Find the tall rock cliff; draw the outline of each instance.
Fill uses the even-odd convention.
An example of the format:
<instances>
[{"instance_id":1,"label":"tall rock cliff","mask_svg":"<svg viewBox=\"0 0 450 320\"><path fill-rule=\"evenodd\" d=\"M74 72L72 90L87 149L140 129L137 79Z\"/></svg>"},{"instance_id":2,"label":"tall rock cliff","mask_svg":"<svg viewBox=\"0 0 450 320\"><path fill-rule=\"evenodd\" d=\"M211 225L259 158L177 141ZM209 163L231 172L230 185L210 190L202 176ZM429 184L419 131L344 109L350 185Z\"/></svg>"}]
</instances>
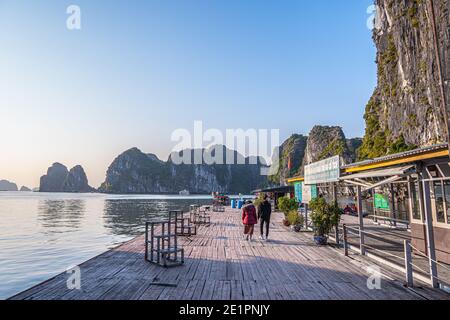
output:
<instances>
[{"instance_id":1,"label":"tall rock cliff","mask_svg":"<svg viewBox=\"0 0 450 320\"><path fill-rule=\"evenodd\" d=\"M277 174L269 177L271 183L284 185L286 180L286 179L300 174L302 173L302 165L305 153L308 137L303 135L294 134L289 138L280 146L278 151L279 159L278 163L279 167Z\"/></svg>"},{"instance_id":2,"label":"tall rock cliff","mask_svg":"<svg viewBox=\"0 0 450 320\"><path fill-rule=\"evenodd\" d=\"M77 166L73 167L69 172L67 167L62 164L58 163L54 163L51 167L49 167L46 174L40 178L40 184L39 191L42 192L74 192L72 193L91 192L95 190L88 185L88 181L85 172L81 166Z\"/></svg>"},{"instance_id":3,"label":"tall rock cliff","mask_svg":"<svg viewBox=\"0 0 450 320\"><path fill-rule=\"evenodd\" d=\"M358 138L346 139L341 127L325 126L315 126L311 131L309 136L297 135L293 135L282 144L279 149L279 168L277 174L269 177L269 181L274 184L285 185L287 178L304 175L304 166L314 162L322 160L337 155L341 155L343 163L350 163L355 161L357 157L357 151L362 143L362 139Z\"/></svg>"},{"instance_id":4,"label":"tall rock cliff","mask_svg":"<svg viewBox=\"0 0 450 320\"><path fill-rule=\"evenodd\" d=\"M100 191L110 193L134 193L138 194L161 193L177 193L183 190L188 190L192 193L201 194L208 194L212 192L235 193L247 193L262 186L266 183L266 177L261 175L260 169L265 165L259 159L257 164L251 164L250 158L245 158L234 152L235 160L241 159L245 164L207 164L203 160L203 164L180 164L173 159L187 155L192 161L195 151L203 155L204 150L185 150L176 154L171 154L167 162L159 160L155 155L142 153L138 148L132 148L119 155L108 168L105 181L100 188ZM223 147L223 160L225 160L227 152L233 152ZM210 152L214 157L214 151Z\"/></svg>"},{"instance_id":5,"label":"tall rock cliff","mask_svg":"<svg viewBox=\"0 0 450 320\"><path fill-rule=\"evenodd\" d=\"M424 146L446 141L446 131L443 110L442 106L440 80L434 40L438 39L439 47L444 50L440 53L449 52L449 42L450 0L433 0L436 25L438 31L435 38L431 12L428 0L377 0L377 20L373 35L377 50L378 84L365 110L366 132L362 146L359 152L360 160L408 150L420 146ZM448 62L448 66L445 71L444 78L450 79L450 57L445 57ZM446 43L444 47L444 38Z\"/></svg>"},{"instance_id":6,"label":"tall rock cliff","mask_svg":"<svg viewBox=\"0 0 450 320\"><path fill-rule=\"evenodd\" d=\"M338 155L341 156L342 163L350 163L354 161L357 155L349 149L349 145L352 147L357 139L347 140L341 127L336 126L332 127L328 126L315 126L310 132L303 162L303 166Z\"/></svg>"}]
</instances>

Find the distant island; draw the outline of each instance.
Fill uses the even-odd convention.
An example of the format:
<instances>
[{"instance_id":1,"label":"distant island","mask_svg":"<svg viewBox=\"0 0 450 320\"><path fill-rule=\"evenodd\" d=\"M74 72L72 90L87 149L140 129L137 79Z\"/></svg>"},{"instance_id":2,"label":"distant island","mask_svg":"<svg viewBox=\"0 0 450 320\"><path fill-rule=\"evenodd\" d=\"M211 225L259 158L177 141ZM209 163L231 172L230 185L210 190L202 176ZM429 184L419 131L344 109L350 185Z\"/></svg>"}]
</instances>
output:
<instances>
[{"instance_id":1,"label":"distant island","mask_svg":"<svg viewBox=\"0 0 450 320\"><path fill-rule=\"evenodd\" d=\"M97 190L89 186L87 177L83 168L78 165L69 170L63 164L55 162L52 166L48 168L47 173L40 178L40 183L39 192L60 192L83 193L93 192Z\"/></svg>"},{"instance_id":2,"label":"distant island","mask_svg":"<svg viewBox=\"0 0 450 320\"><path fill-rule=\"evenodd\" d=\"M267 166L263 159L246 157L223 146L214 146L222 149L223 159L222 163L226 163L226 155L232 153L236 164L175 164L173 160L175 156L182 157L187 154L193 160L195 152L213 151L205 149L199 150L187 149L170 155L167 161L163 161L153 154L147 154L136 148L132 148L124 152L114 159L107 171L105 180L97 190L89 186L87 176L81 166L76 166L69 171L63 164L56 162L48 170L46 175L42 176L39 191L44 192L96 192L118 194L183 194L209 194L213 192L243 194L247 194L256 189L271 186L286 185L286 179L294 175L303 174L304 165L335 155L339 155L343 164L354 162L357 157L357 151L362 143L362 138L347 139L341 127L315 126L308 136L298 135L293 135L282 144L279 151L280 157L278 171L272 176L261 176L261 169Z\"/></svg>"},{"instance_id":3,"label":"distant island","mask_svg":"<svg viewBox=\"0 0 450 320\"><path fill-rule=\"evenodd\" d=\"M18 188L16 184L7 180L0 180L0 191L18 191Z\"/></svg>"},{"instance_id":4,"label":"distant island","mask_svg":"<svg viewBox=\"0 0 450 320\"><path fill-rule=\"evenodd\" d=\"M107 193L156 194L180 194L180 192L188 192L192 194L208 194L212 192L231 193L247 193L267 184L267 178L261 175L261 169L267 165L261 158L244 157L236 151L228 149L224 146L217 146L213 149L209 150L214 157L214 151L222 149L222 164L175 164L173 160L175 155L180 156L189 155L190 159L194 159L194 152L205 152L205 150L195 150L189 149L181 151L177 154L172 153L167 161L163 161L153 154L147 154L136 148L129 149L117 157L108 168L105 182L100 186L99 191ZM235 159L241 160L235 164L225 164L227 152L233 154Z\"/></svg>"}]
</instances>

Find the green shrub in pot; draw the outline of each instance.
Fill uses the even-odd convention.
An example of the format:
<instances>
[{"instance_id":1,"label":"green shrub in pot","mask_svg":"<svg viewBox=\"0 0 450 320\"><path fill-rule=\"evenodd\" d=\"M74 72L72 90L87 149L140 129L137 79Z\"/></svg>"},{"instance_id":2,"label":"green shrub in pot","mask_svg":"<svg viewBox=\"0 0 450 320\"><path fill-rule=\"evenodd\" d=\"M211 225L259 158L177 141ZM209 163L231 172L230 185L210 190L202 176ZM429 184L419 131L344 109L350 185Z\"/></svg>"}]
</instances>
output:
<instances>
[{"instance_id":1,"label":"green shrub in pot","mask_svg":"<svg viewBox=\"0 0 450 320\"><path fill-rule=\"evenodd\" d=\"M314 239L316 243L322 245L327 243L327 238L332 228L338 225L340 220L340 215L343 213L336 203L328 204L324 198L320 197L311 201L309 206L312 211L311 218L314 228Z\"/></svg>"}]
</instances>

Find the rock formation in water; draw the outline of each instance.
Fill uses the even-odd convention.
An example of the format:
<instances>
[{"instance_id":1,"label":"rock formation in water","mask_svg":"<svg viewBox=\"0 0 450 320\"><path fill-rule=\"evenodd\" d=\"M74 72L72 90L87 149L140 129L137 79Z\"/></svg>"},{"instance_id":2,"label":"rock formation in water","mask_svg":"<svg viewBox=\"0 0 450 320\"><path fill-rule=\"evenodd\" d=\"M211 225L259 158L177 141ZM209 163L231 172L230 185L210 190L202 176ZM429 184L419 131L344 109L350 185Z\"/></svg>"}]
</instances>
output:
<instances>
[{"instance_id":1,"label":"rock formation in water","mask_svg":"<svg viewBox=\"0 0 450 320\"><path fill-rule=\"evenodd\" d=\"M377 48L378 84L365 110L366 131L362 147L359 152L360 160L408 150L416 147L429 145L446 141L446 130L442 105L440 81L434 41L435 37L432 25L432 16L428 0L405 0L401 1L385 0L377 0L377 19L373 37ZM449 35L448 31L450 27L450 0L433 0L438 43L448 66L444 71L444 79L450 79L450 58Z\"/></svg>"},{"instance_id":2,"label":"rock formation in water","mask_svg":"<svg viewBox=\"0 0 450 320\"><path fill-rule=\"evenodd\" d=\"M50 167L49 167L46 174L40 178L40 186L39 188L40 192L62 192L64 183L66 178L68 174L68 170L67 167L59 163L55 163Z\"/></svg>"},{"instance_id":3,"label":"rock formation in water","mask_svg":"<svg viewBox=\"0 0 450 320\"><path fill-rule=\"evenodd\" d=\"M91 192L95 190L88 185L88 181L85 172L81 166L76 166L69 171L68 171L67 167L59 163L54 163L48 170L46 175L42 176L40 179L40 184L39 191L42 192Z\"/></svg>"},{"instance_id":4,"label":"rock formation in water","mask_svg":"<svg viewBox=\"0 0 450 320\"><path fill-rule=\"evenodd\" d=\"M20 189L21 192L30 192L31 190L31 189L25 186L22 186Z\"/></svg>"},{"instance_id":5,"label":"rock formation in water","mask_svg":"<svg viewBox=\"0 0 450 320\"><path fill-rule=\"evenodd\" d=\"M0 180L0 191L18 191L17 185L14 183L7 180Z\"/></svg>"},{"instance_id":6,"label":"rock formation in water","mask_svg":"<svg viewBox=\"0 0 450 320\"><path fill-rule=\"evenodd\" d=\"M212 192L235 193L247 193L267 183L267 177L261 175L261 169L264 165L262 161L256 158L257 165L252 163L250 158L244 158L236 152L229 150L222 146L222 158L219 153L216 158L226 160L226 155L232 153L236 159L240 159L245 164L216 164L208 164L204 161L200 164L178 164L177 158L185 156L192 160L194 153L203 154L206 150L185 150L179 153L172 153L167 162L162 161L152 154L146 154L135 148L126 151L117 157L108 168L105 181L100 188L100 191L108 193L131 193L138 194L161 193L178 193L183 190L187 190L191 193L198 194L208 194ZM214 158L216 155L214 149L209 149L208 151Z\"/></svg>"},{"instance_id":7,"label":"rock formation in water","mask_svg":"<svg viewBox=\"0 0 450 320\"><path fill-rule=\"evenodd\" d=\"M94 191L94 189L89 186L87 177L83 168L79 164L70 170L64 182L62 192L78 192L85 193Z\"/></svg>"},{"instance_id":8,"label":"rock formation in water","mask_svg":"<svg viewBox=\"0 0 450 320\"><path fill-rule=\"evenodd\" d=\"M357 157L357 149L361 146L362 140L361 138L346 139L341 127L319 126L315 126L307 137L302 135L293 135L282 144L279 150L279 169L276 175L269 177L270 183L285 185L287 178L303 175L305 165L337 155L341 155L342 163L349 163L354 162Z\"/></svg>"}]
</instances>

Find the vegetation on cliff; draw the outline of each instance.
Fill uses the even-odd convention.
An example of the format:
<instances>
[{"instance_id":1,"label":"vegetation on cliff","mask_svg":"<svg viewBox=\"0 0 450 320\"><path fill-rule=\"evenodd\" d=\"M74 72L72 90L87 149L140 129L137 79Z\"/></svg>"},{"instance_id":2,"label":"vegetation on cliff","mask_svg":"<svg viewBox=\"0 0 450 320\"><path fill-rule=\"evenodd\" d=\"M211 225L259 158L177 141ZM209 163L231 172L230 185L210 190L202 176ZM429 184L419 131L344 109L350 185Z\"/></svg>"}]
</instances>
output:
<instances>
[{"instance_id":1,"label":"vegetation on cliff","mask_svg":"<svg viewBox=\"0 0 450 320\"><path fill-rule=\"evenodd\" d=\"M358 152L358 159L361 160L409 150L419 147L445 141L445 126L441 107L439 81L434 49L433 34L430 25L430 18L426 1L418 0L401 1L385 0L377 0L379 27L374 29L373 38L377 48L377 71L378 81L377 86L365 109L366 130L362 145ZM443 13L437 16L437 28L442 31L449 30L449 0L435 0L435 6Z\"/></svg>"}]
</instances>

